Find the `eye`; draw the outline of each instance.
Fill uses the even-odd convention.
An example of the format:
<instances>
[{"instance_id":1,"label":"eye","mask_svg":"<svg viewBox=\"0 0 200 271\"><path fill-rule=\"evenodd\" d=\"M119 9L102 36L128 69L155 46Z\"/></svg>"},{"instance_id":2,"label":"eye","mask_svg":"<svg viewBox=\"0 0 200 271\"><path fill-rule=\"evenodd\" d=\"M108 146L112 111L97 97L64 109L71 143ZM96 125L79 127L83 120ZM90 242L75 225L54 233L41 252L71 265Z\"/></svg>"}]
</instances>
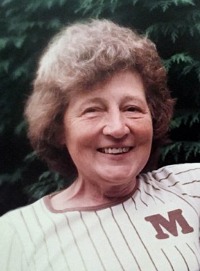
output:
<instances>
[{"instance_id":1,"label":"eye","mask_svg":"<svg viewBox=\"0 0 200 271\"><path fill-rule=\"evenodd\" d=\"M144 111L143 107L136 105L129 105L125 106L123 110L125 115L129 118L141 118L144 113Z\"/></svg>"},{"instance_id":2,"label":"eye","mask_svg":"<svg viewBox=\"0 0 200 271\"><path fill-rule=\"evenodd\" d=\"M97 109L92 107L90 108L88 108L84 110L84 113L92 113L97 111Z\"/></svg>"},{"instance_id":3,"label":"eye","mask_svg":"<svg viewBox=\"0 0 200 271\"><path fill-rule=\"evenodd\" d=\"M132 112L141 112L141 109L139 107L135 106L127 106L125 109L125 111Z\"/></svg>"},{"instance_id":4,"label":"eye","mask_svg":"<svg viewBox=\"0 0 200 271\"><path fill-rule=\"evenodd\" d=\"M100 112L102 112L102 108L100 107L87 107L89 108L85 108L84 112L83 110L83 115L87 115L90 116L90 117L99 115Z\"/></svg>"}]
</instances>

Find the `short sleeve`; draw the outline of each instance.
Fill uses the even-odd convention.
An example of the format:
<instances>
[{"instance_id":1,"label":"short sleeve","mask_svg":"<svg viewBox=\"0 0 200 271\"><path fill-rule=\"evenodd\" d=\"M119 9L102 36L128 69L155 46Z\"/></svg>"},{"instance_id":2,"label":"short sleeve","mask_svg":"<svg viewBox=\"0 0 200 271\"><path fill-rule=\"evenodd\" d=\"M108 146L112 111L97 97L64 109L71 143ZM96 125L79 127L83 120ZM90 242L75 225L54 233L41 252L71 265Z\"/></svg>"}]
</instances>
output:
<instances>
[{"instance_id":1,"label":"short sleeve","mask_svg":"<svg viewBox=\"0 0 200 271\"><path fill-rule=\"evenodd\" d=\"M27 270L25 262L25 259L22 246L19 238L14 228L2 217L0 220L0 270L3 271L23 271Z\"/></svg>"}]
</instances>

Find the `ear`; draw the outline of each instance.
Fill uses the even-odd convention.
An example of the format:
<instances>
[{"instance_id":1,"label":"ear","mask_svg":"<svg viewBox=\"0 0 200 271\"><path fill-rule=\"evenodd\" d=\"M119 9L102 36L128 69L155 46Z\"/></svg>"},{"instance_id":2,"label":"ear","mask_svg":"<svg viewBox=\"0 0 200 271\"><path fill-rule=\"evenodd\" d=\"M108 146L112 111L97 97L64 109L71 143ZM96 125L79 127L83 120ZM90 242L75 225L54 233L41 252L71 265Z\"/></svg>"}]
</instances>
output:
<instances>
[{"instance_id":1,"label":"ear","mask_svg":"<svg viewBox=\"0 0 200 271\"><path fill-rule=\"evenodd\" d=\"M57 143L58 145L63 147L66 146L66 135L64 129L61 130L63 131L60 131L57 137Z\"/></svg>"},{"instance_id":2,"label":"ear","mask_svg":"<svg viewBox=\"0 0 200 271\"><path fill-rule=\"evenodd\" d=\"M59 136L61 137L57 139L59 140L58 143L59 141L59 145L64 146L66 146L66 139L64 135L61 135L63 136Z\"/></svg>"}]
</instances>

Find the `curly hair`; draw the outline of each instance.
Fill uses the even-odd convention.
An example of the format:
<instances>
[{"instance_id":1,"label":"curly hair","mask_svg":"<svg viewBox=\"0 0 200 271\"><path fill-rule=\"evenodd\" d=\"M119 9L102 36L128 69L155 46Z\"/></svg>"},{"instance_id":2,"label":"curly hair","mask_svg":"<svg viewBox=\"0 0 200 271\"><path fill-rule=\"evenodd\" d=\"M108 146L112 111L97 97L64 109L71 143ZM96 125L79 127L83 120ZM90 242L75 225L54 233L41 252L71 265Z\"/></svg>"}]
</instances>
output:
<instances>
[{"instance_id":1,"label":"curly hair","mask_svg":"<svg viewBox=\"0 0 200 271\"><path fill-rule=\"evenodd\" d=\"M173 109L173 102L168 89L166 72L153 42L146 37L126 27L120 26L108 20L103 19L101 20L89 20L83 23L79 22L65 28L53 38L41 57L35 79L33 83L33 91L27 102L25 113L29 126L28 135L32 145L40 157L46 161L50 167L67 176L76 174L76 169L66 147L60 144L60 139L63 132L63 117L67 107L68 103L74 92L91 90L98 83L103 82L119 71L124 70L130 70L137 71L140 75L143 81L146 91L146 97L152 117L153 125L153 140L152 151L148 162L146 168L151 169L155 163L155 153L163 143L167 133Z\"/></svg>"}]
</instances>

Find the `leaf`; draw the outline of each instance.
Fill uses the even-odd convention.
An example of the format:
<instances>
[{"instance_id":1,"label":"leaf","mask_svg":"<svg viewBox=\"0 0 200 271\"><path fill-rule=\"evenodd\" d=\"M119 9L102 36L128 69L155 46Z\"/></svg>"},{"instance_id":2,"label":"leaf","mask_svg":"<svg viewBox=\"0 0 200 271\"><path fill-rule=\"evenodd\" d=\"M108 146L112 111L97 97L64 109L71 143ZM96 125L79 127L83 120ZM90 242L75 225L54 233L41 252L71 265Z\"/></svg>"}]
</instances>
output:
<instances>
[{"instance_id":1,"label":"leaf","mask_svg":"<svg viewBox=\"0 0 200 271\"><path fill-rule=\"evenodd\" d=\"M178 6L181 5L179 6L184 5L190 5L195 6L195 4L193 0L175 0L171 2L175 2L173 3Z\"/></svg>"},{"instance_id":2,"label":"leaf","mask_svg":"<svg viewBox=\"0 0 200 271\"><path fill-rule=\"evenodd\" d=\"M21 134L25 134L26 126L26 124L25 120L22 120L16 127L14 131L15 135L20 136Z\"/></svg>"},{"instance_id":3,"label":"leaf","mask_svg":"<svg viewBox=\"0 0 200 271\"><path fill-rule=\"evenodd\" d=\"M26 162L30 163L36 160L37 159L38 159L37 155L35 151L32 152L27 154L24 159L24 162Z\"/></svg>"},{"instance_id":4,"label":"leaf","mask_svg":"<svg viewBox=\"0 0 200 271\"><path fill-rule=\"evenodd\" d=\"M10 64L10 60L1 60L0 63L0 73L5 72L7 73L9 69L11 62Z\"/></svg>"},{"instance_id":5,"label":"leaf","mask_svg":"<svg viewBox=\"0 0 200 271\"><path fill-rule=\"evenodd\" d=\"M165 0L159 1L155 0L155 1L150 0L152 1L147 0L146 2L145 0L145 5L151 12L155 10L156 9L161 9L164 14L170 7L175 8L172 6L181 6L188 5L195 6L194 1L190 0Z\"/></svg>"},{"instance_id":6,"label":"leaf","mask_svg":"<svg viewBox=\"0 0 200 271\"><path fill-rule=\"evenodd\" d=\"M181 73L182 75L186 75L191 72L195 72L200 83L200 61L198 60L193 60L193 61L184 67Z\"/></svg>"},{"instance_id":7,"label":"leaf","mask_svg":"<svg viewBox=\"0 0 200 271\"><path fill-rule=\"evenodd\" d=\"M53 20L49 21L48 27L49 29L53 29L57 30L61 27L61 23L59 19L55 18L56 19L51 19Z\"/></svg>"},{"instance_id":8,"label":"leaf","mask_svg":"<svg viewBox=\"0 0 200 271\"><path fill-rule=\"evenodd\" d=\"M184 26L180 24L177 24L177 22L166 23L160 22L162 23L153 24L146 29L145 33L149 36L156 36L156 38L162 34L163 36L167 37L169 36L171 40L175 43L181 33L184 29Z\"/></svg>"},{"instance_id":9,"label":"leaf","mask_svg":"<svg viewBox=\"0 0 200 271\"><path fill-rule=\"evenodd\" d=\"M184 142L183 147L184 150L186 154L185 158L186 158L187 161L191 156L198 156L196 155L200 154L200 142Z\"/></svg>"},{"instance_id":10,"label":"leaf","mask_svg":"<svg viewBox=\"0 0 200 271\"><path fill-rule=\"evenodd\" d=\"M7 45L9 41L9 38L7 37L3 37L5 38L0 38L0 49L4 49Z\"/></svg>"},{"instance_id":11,"label":"leaf","mask_svg":"<svg viewBox=\"0 0 200 271\"><path fill-rule=\"evenodd\" d=\"M2 7L7 5L11 3L12 2L14 1L12 0L3 0L2 5L1 3Z\"/></svg>"},{"instance_id":12,"label":"leaf","mask_svg":"<svg viewBox=\"0 0 200 271\"><path fill-rule=\"evenodd\" d=\"M79 9L78 7L75 11L75 13L81 12L80 11L84 13L82 14L85 14L91 10L92 8L92 4L93 0L84 0L80 1Z\"/></svg>"},{"instance_id":13,"label":"leaf","mask_svg":"<svg viewBox=\"0 0 200 271\"><path fill-rule=\"evenodd\" d=\"M116 9L119 4L119 1L117 0L110 0L110 8L112 13L114 13Z\"/></svg>"},{"instance_id":14,"label":"leaf","mask_svg":"<svg viewBox=\"0 0 200 271\"><path fill-rule=\"evenodd\" d=\"M184 151L185 153L185 160L187 161L191 156L194 157L195 157L200 154L200 142L186 141L179 141L181 142L176 142L171 144L164 147L161 152L161 156L162 160L165 160L167 156L167 155L171 154L176 162L177 161L178 161L181 151Z\"/></svg>"},{"instance_id":15,"label":"leaf","mask_svg":"<svg viewBox=\"0 0 200 271\"><path fill-rule=\"evenodd\" d=\"M171 1L160 1L157 3L153 3L149 2L150 6L149 4L150 11L152 11L156 9L161 8L164 13L171 5L172 4Z\"/></svg>"},{"instance_id":16,"label":"leaf","mask_svg":"<svg viewBox=\"0 0 200 271\"><path fill-rule=\"evenodd\" d=\"M15 47L19 49L20 48L21 48L26 38L25 34L24 36L19 36L21 37L16 38L14 43Z\"/></svg>"},{"instance_id":17,"label":"leaf","mask_svg":"<svg viewBox=\"0 0 200 271\"><path fill-rule=\"evenodd\" d=\"M136 5L139 1L140 0L132 0L133 5Z\"/></svg>"},{"instance_id":18,"label":"leaf","mask_svg":"<svg viewBox=\"0 0 200 271\"><path fill-rule=\"evenodd\" d=\"M171 130L179 128L183 125L191 127L195 124L198 123L200 123L200 112L198 109L197 111L193 110L177 110L175 115L170 124L170 128Z\"/></svg>"},{"instance_id":19,"label":"leaf","mask_svg":"<svg viewBox=\"0 0 200 271\"><path fill-rule=\"evenodd\" d=\"M167 155L172 154L175 161L178 161L178 154L180 151L182 147L182 144L184 143L180 142L176 142L174 143L173 143L162 148L161 153L161 159L164 161L166 159Z\"/></svg>"},{"instance_id":20,"label":"leaf","mask_svg":"<svg viewBox=\"0 0 200 271\"><path fill-rule=\"evenodd\" d=\"M163 60L163 62L167 70L169 71L171 67L175 64L179 65L180 64L186 64L190 63L186 67L193 65L194 61L194 60L188 53L182 52L183 53L178 53L173 55L168 59L167 60ZM184 69L183 70L184 72Z\"/></svg>"}]
</instances>

